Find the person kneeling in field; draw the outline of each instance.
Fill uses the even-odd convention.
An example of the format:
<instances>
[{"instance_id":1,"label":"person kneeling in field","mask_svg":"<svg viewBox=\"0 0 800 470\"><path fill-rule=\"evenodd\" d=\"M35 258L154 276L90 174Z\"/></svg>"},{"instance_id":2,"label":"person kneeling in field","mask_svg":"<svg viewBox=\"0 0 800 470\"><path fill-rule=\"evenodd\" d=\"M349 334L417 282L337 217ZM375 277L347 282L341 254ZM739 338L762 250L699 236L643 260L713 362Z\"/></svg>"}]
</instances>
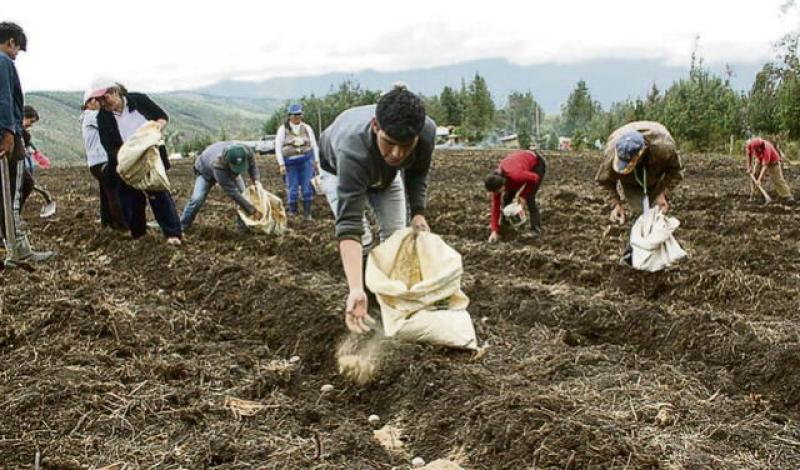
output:
<instances>
[{"instance_id":1,"label":"person kneeling in field","mask_svg":"<svg viewBox=\"0 0 800 470\"><path fill-rule=\"evenodd\" d=\"M264 216L244 197L245 184L241 175L247 170L254 185L260 185L260 174L256 164L253 150L245 145L228 141L224 141L209 145L197 158L194 165L194 171L197 177L191 198L184 209L181 219L181 224L183 231L188 230L205 201L210 190L218 182L225 194L247 213L255 219L260 219ZM237 214L237 223L240 227L244 226Z\"/></svg>"},{"instance_id":2,"label":"person kneeling in field","mask_svg":"<svg viewBox=\"0 0 800 470\"><path fill-rule=\"evenodd\" d=\"M484 182L486 190L492 193L492 200L490 224L491 232L488 240L491 244L498 241L502 208L513 202L515 198L525 201L530 212L531 230L536 233L541 233L541 217L535 198L545 174L545 160L534 151L521 150L509 154L501 161L497 169L486 178Z\"/></svg>"},{"instance_id":3,"label":"person kneeling in field","mask_svg":"<svg viewBox=\"0 0 800 470\"><path fill-rule=\"evenodd\" d=\"M382 96L377 104L353 108L341 113L320 137L321 177L323 190L336 218L335 234L339 241L339 250L349 289L346 305L345 321L350 330L357 333L366 333L374 321L367 313L368 303L364 287L363 267L364 263L363 255L369 248L371 237L364 215L367 203L371 206L379 222L381 240L387 239L395 231L406 227L406 193L409 200L412 227L419 231L430 231L424 215L427 201L427 182L434 146L436 124L427 115L421 98L400 85L396 85L393 89Z\"/></svg>"},{"instance_id":4,"label":"person kneeling in field","mask_svg":"<svg viewBox=\"0 0 800 470\"><path fill-rule=\"evenodd\" d=\"M621 225L626 222L625 210L617 188L619 182L630 207L636 217L642 213L644 203L651 207L657 204L665 214L670 208L667 197L683 178L683 167L674 140L667 129L659 122L639 121L627 124L614 131L609 137L604 153L604 159L600 166L595 179L607 192L612 210L610 216L611 222ZM632 250L629 244L621 261L630 264Z\"/></svg>"},{"instance_id":5,"label":"person kneeling in field","mask_svg":"<svg viewBox=\"0 0 800 470\"><path fill-rule=\"evenodd\" d=\"M759 137L755 137L748 141L746 147L746 168L748 172L754 176L758 184L761 185L765 174L769 174L772 181L779 196L786 202L795 202L790 188L784 178L781 166L781 155L772 143ZM751 179L750 184L751 195L755 189L755 183ZM754 156L757 162L752 162Z\"/></svg>"}]
</instances>

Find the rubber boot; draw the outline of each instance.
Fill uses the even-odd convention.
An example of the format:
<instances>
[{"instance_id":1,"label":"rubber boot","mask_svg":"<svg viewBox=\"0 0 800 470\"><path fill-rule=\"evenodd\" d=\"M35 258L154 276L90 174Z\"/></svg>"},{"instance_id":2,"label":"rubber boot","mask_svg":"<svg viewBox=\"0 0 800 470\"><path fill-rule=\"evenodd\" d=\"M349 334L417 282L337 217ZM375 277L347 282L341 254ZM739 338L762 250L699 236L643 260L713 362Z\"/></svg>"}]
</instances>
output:
<instances>
[{"instance_id":1,"label":"rubber boot","mask_svg":"<svg viewBox=\"0 0 800 470\"><path fill-rule=\"evenodd\" d=\"M619 261L619 264L623 266L628 266L632 267L632 247L629 243L626 247L624 252L622 256Z\"/></svg>"},{"instance_id":2,"label":"rubber boot","mask_svg":"<svg viewBox=\"0 0 800 470\"><path fill-rule=\"evenodd\" d=\"M19 257L25 261L34 262L41 262L46 261L54 256L56 252L50 251L34 251L30 245L27 235L18 238L17 252Z\"/></svg>"},{"instance_id":3,"label":"rubber boot","mask_svg":"<svg viewBox=\"0 0 800 470\"><path fill-rule=\"evenodd\" d=\"M33 251L28 240L27 236L17 237L16 246L12 249L6 243L6 253L5 266L11 268L28 265L35 263L43 262L53 257L55 253L51 251L45 251L41 252Z\"/></svg>"},{"instance_id":4,"label":"rubber boot","mask_svg":"<svg viewBox=\"0 0 800 470\"><path fill-rule=\"evenodd\" d=\"M537 234L541 234L542 232L541 221L541 217L538 205L534 202L531 209L531 227L533 232Z\"/></svg>"},{"instance_id":5,"label":"rubber boot","mask_svg":"<svg viewBox=\"0 0 800 470\"><path fill-rule=\"evenodd\" d=\"M293 216L298 214L298 206L296 201L294 202L290 202L288 205L288 214Z\"/></svg>"},{"instance_id":6,"label":"rubber boot","mask_svg":"<svg viewBox=\"0 0 800 470\"><path fill-rule=\"evenodd\" d=\"M304 220L305 221L311 221L313 220L311 208L312 202L311 200L305 201L307 200L303 200Z\"/></svg>"}]
</instances>

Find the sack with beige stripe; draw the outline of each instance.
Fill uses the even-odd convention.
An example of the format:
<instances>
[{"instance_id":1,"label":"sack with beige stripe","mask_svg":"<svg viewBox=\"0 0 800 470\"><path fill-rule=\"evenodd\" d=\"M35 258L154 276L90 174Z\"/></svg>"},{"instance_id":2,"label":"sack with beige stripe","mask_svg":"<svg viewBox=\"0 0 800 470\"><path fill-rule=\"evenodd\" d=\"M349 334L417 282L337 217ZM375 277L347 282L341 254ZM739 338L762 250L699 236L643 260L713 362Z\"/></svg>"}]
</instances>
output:
<instances>
[{"instance_id":1,"label":"sack with beige stripe","mask_svg":"<svg viewBox=\"0 0 800 470\"><path fill-rule=\"evenodd\" d=\"M461 255L436 235L429 232L414 233L413 229L408 228L396 232L388 239L372 250L368 258L366 272L366 285L375 294L380 305L385 335L406 341L428 343L468 349L478 349L475 331L467 307L470 301L461 289L461 278L463 271Z\"/></svg>"}]
</instances>

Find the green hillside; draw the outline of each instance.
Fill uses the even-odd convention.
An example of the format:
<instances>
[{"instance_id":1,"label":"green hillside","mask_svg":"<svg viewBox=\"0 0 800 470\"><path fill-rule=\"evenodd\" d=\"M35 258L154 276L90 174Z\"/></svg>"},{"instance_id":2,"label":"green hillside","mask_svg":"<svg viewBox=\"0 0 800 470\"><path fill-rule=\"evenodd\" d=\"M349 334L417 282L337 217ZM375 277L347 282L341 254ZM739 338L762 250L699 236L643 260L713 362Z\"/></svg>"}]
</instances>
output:
<instances>
[{"instance_id":1,"label":"green hillside","mask_svg":"<svg viewBox=\"0 0 800 470\"><path fill-rule=\"evenodd\" d=\"M261 137L261 127L279 102L271 99L224 98L186 92L160 93L150 95L171 116L167 132L174 135L171 142L177 146L192 138L206 135L217 138L224 134L228 138L255 140ZM31 130L34 142L57 165L84 164L85 157L79 119L82 94L78 92L31 92L26 95L26 103L36 107L41 119Z\"/></svg>"}]
</instances>

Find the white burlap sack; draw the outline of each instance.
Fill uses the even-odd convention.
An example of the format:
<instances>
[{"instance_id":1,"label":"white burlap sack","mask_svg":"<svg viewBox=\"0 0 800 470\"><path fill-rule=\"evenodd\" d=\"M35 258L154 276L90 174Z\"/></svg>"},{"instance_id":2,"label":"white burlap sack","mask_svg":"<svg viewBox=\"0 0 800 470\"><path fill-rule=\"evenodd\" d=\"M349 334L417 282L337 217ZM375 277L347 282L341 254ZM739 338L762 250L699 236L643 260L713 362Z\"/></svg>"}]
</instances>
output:
<instances>
[{"instance_id":1,"label":"white burlap sack","mask_svg":"<svg viewBox=\"0 0 800 470\"><path fill-rule=\"evenodd\" d=\"M659 206L655 206L644 213L638 218L632 227L630 241L632 249L632 266L636 269L652 272L661 270L688 255L681 247L673 236L673 232L679 227L680 223L676 218L664 216Z\"/></svg>"},{"instance_id":2,"label":"white burlap sack","mask_svg":"<svg viewBox=\"0 0 800 470\"><path fill-rule=\"evenodd\" d=\"M152 120L143 125L123 144L118 153L118 160L117 171L122 180L136 189L158 191L171 189L164 165L160 157L158 147L162 141L161 131L157 123Z\"/></svg>"},{"instance_id":3,"label":"white burlap sack","mask_svg":"<svg viewBox=\"0 0 800 470\"><path fill-rule=\"evenodd\" d=\"M376 296L380 305L385 335L407 341L422 342L477 350L477 341L471 318L466 310L469 301L460 286L463 271L461 255L443 241L439 236L426 232L415 234L411 228L396 232L387 240L371 251L367 262L366 275L366 285Z\"/></svg>"},{"instance_id":4,"label":"white burlap sack","mask_svg":"<svg viewBox=\"0 0 800 470\"><path fill-rule=\"evenodd\" d=\"M273 194L268 192L261 185L252 185L247 187L243 195L262 215L261 219L254 219L243 211L241 208L237 208L238 213L244 222L249 227L253 227L262 230L268 234L281 234L285 232L287 225L287 216L281 199Z\"/></svg>"}]
</instances>

